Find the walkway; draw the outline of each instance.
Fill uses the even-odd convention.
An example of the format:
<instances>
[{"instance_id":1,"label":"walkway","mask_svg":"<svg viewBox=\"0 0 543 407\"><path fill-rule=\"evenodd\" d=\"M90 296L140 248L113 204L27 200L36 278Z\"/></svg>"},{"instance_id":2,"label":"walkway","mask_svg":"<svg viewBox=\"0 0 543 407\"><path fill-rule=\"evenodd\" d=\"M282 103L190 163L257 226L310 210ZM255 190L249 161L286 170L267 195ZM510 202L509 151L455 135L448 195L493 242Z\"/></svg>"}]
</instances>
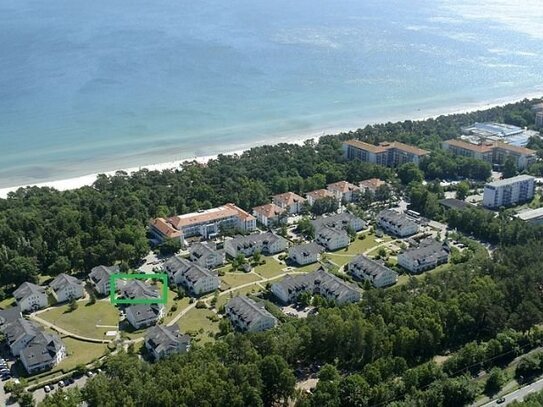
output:
<instances>
[{"instance_id":1,"label":"walkway","mask_svg":"<svg viewBox=\"0 0 543 407\"><path fill-rule=\"evenodd\" d=\"M107 340L87 337L75 334L60 327L43 319L39 317L35 314L30 314L30 319L34 320L47 327L56 331L65 336L84 341L88 342L99 343L107 344L111 342L111 340Z\"/></svg>"}]
</instances>

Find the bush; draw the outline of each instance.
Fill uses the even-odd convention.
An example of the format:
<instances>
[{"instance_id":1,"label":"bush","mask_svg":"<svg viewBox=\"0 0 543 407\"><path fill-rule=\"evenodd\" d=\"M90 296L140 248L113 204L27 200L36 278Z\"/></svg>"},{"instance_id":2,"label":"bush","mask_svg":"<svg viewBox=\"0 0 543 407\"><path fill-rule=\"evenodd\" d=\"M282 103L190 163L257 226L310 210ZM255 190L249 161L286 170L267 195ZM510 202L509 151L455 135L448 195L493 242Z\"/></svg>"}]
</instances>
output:
<instances>
[{"instance_id":1,"label":"bush","mask_svg":"<svg viewBox=\"0 0 543 407\"><path fill-rule=\"evenodd\" d=\"M199 301L197 302L195 307L198 309L202 309L207 308L206 304L202 301Z\"/></svg>"}]
</instances>

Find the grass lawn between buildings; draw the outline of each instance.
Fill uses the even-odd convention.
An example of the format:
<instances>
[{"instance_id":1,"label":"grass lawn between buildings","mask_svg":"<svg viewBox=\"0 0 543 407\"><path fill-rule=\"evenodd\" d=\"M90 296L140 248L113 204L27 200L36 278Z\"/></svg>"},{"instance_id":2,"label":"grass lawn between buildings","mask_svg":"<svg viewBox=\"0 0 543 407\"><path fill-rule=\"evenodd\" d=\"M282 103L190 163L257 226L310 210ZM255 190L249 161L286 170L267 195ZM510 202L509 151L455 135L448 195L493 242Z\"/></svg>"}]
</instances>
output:
<instances>
[{"instance_id":1,"label":"grass lawn between buildings","mask_svg":"<svg viewBox=\"0 0 543 407\"><path fill-rule=\"evenodd\" d=\"M219 330L218 320L214 321L210 318L220 318L214 312L208 309L201 309L193 308L180 318L179 323L180 329L182 332L194 335L196 340L202 342L208 342L213 340L213 337Z\"/></svg>"},{"instance_id":2,"label":"grass lawn between buildings","mask_svg":"<svg viewBox=\"0 0 543 407\"><path fill-rule=\"evenodd\" d=\"M389 236L384 235L382 238L378 238L373 234L365 233L358 236L366 236L362 240L357 237L349 246L348 248L339 250L334 252L326 252L325 257L329 259L341 267L351 261L356 256L372 249L379 245L394 240ZM375 239L380 240L378 243Z\"/></svg>"},{"instance_id":3,"label":"grass lawn between buildings","mask_svg":"<svg viewBox=\"0 0 543 407\"><path fill-rule=\"evenodd\" d=\"M283 270L286 266L280 263L272 257L267 256L263 258L266 260L266 263L258 266L254 268L254 272L258 274L264 278L264 279L271 278L284 274Z\"/></svg>"},{"instance_id":4,"label":"grass lawn between buildings","mask_svg":"<svg viewBox=\"0 0 543 407\"><path fill-rule=\"evenodd\" d=\"M227 294L219 296L218 300L216 305L217 309L223 305L224 305L232 298L236 296L246 295L256 293L264 290L256 283L255 284L235 290ZM264 286L267 283L263 283Z\"/></svg>"},{"instance_id":5,"label":"grass lawn between buildings","mask_svg":"<svg viewBox=\"0 0 543 407\"><path fill-rule=\"evenodd\" d=\"M52 308L38 315L41 318L71 333L91 338L104 339L106 331L118 330L119 312L108 300L101 300L91 305L87 302L78 302L78 308L70 313L68 310L68 304Z\"/></svg>"},{"instance_id":6,"label":"grass lawn between buildings","mask_svg":"<svg viewBox=\"0 0 543 407\"><path fill-rule=\"evenodd\" d=\"M226 290L240 286L248 283L260 281L261 277L253 273L231 272L227 272L225 275L220 277L221 283L221 290Z\"/></svg>"}]
</instances>

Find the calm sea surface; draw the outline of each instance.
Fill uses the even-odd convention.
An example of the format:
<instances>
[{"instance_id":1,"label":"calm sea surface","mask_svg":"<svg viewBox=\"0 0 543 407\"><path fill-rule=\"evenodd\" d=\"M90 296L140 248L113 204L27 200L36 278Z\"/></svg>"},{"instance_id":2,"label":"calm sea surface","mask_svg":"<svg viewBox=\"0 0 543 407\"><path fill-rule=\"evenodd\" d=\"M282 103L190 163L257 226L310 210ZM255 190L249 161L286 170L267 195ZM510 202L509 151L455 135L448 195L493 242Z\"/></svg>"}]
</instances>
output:
<instances>
[{"instance_id":1,"label":"calm sea surface","mask_svg":"<svg viewBox=\"0 0 543 407\"><path fill-rule=\"evenodd\" d=\"M501 0L333 0L169 0L46 0L0 0L0 187L73 177L83 174L230 151L256 142L286 140L333 128L362 126L371 121L421 113L543 92L543 7L540 0L511 1Z\"/></svg>"}]
</instances>

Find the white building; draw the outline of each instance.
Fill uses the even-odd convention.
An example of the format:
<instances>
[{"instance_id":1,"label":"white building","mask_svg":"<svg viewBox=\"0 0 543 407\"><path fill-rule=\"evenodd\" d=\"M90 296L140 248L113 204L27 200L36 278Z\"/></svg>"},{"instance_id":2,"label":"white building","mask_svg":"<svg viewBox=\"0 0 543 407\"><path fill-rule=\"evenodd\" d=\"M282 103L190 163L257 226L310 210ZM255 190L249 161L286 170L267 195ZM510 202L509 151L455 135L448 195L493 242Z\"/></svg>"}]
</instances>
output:
<instances>
[{"instance_id":1,"label":"white building","mask_svg":"<svg viewBox=\"0 0 543 407\"><path fill-rule=\"evenodd\" d=\"M253 214L260 223L267 227L277 224L287 222L287 216L282 216L285 211L286 210L273 203L269 203L264 205L253 208Z\"/></svg>"},{"instance_id":2,"label":"white building","mask_svg":"<svg viewBox=\"0 0 543 407\"><path fill-rule=\"evenodd\" d=\"M245 236L240 236L226 240L224 245L226 253L234 259L238 254L242 254L247 257L251 256L257 251L263 254L272 255L284 251L288 245L288 241L282 237L270 232L258 234L253 234Z\"/></svg>"},{"instance_id":3,"label":"white building","mask_svg":"<svg viewBox=\"0 0 543 407\"><path fill-rule=\"evenodd\" d=\"M63 360L66 356L66 349L62 341L57 335L44 332L39 332L20 353L20 360L28 373L30 374L34 374L48 370L52 368Z\"/></svg>"},{"instance_id":4,"label":"white building","mask_svg":"<svg viewBox=\"0 0 543 407\"><path fill-rule=\"evenodd\" d=\"M167 273L169 277L169 281L174 283L177 285L182 285L186 288L193 294L197 296L217 290L219 288L220 282L217 272L208 269L176 255L163 264L163 268Z\"/></svg>"},{"instance_id":5,"label":"white building","mask_svg":"<svg viewBox=\"0 0 543 407\"><path fill-rule=\"evenodd\" d=\"M283 209L287 209L289 214L293 215L301 212L304 204L306 200L302 197L292 192L286 192L286 193L275 195L272 199L273 203Z\"/></svg>"},{"instance_id":6,"label":"white building","mask_svg":"<svg viewBox=\"0 0 543 407\"><path fill-rule=\"evenodd\" d=\"M485 185L483 199L483 206L490 208L506 207L522 203L533 199L535 192L535 178L527 175L520 175L518 176L489 183Z\"/></svg>"},{"instance_id":7,"label":"white building","mask_svg":"<svg viewBox=\"0 0 543 407\"><path fill-rule=\"evenodd\" d=\"M164 315L164 309L163 304L136 304L128 306L125 310L126 314L126 318L129 322L135 329L139 329L150 326L155 325Z\"/></svg>"},{"instance_id":8,"label":"white building","mask_svg":"<svg viewBox=\"0 0 543 407\"><path fill-rule=\"evenodd\" d=\"M524 211L518 214L517 217L522 220L528 223L538 225L543 224L543 208L536 208L538 209L533 209Z\"/></svg>"},{"instance_id":9,"label":"white building","mask_svg":"<svg viewBox=\"0 0 543 407\"><path fill-rule=\"evenodd\" d=\"M446 243L442 243L430 238L420 242L418 247L408 249L398 255L398 264L412 273L417 274L434 268L441 264L447 263L449 258L450 251L449 247Z\"/></svg>"},{"instance_id":10,"label":"white building","mask_svg":"<svg viewBox=\"0 0 543 407\"><path fill-rule=\"evenodd\" d=\"M258 332L270 329L276 326L277 320L274 316L265 309L264 304L256 302L245 296L237 296L232 299L226 304L225 309L226 314L236 329L243 331L254 332Z\"/></svg>"},{"instance_id":11,"label":"white building","mask_svg":"<svg viewBox=\"0 0 543 407\"><path fill-rule=\"evenodd\" d=\"M40 309L48 307L48 299L45 288L29 282L25 282L16 289L13 294L22 312L34 311Z\"/></svg>"},{"instance_id":12,"label":"white building","mask_svg":"<svg viewBox=\"0 0 543 407\"><path fill-rule=\"evenodd\" d=\"M297 264L302 266L309 264L316 263L319 259L320 254L324 251L324 248L314 242L311 243L303 244L293 246L289 248L289 259Z\"/></svg>"},{"instance_id":13,"label":"white building","mask_svg":"<svg viewBox=\"0 0 543 407\"><path fill-rule=\"evenodd\" d=\"M323 227L329 227L339 229L344 229L346 230L350 228L355 232L359 232L367 227L366 223L358 217L348 212L342 212L342 213L329 216L323 216L319 217L311 222L317 232Z\"/></svg>"},{"instance_id":14,"label":"white building","mask_svg":"<svg viewBox=\"0 0 543 407\"><path fill-rule=\"evenodd\" d=\"M155 361L175 353L186 353L190 348L191 340L191 336L180 334L179 327L177 324L172 326L158 325L148 330L145 337L145 346Z\"/></svg>"},{"instance_id":15,"label":"white building","mask_svg":"<svg viewBox=\"0 0 543 407\"><path fill-rule=\"evenodd\" d=\"M183 240L188 237L201 236L205 239L211 238L219 234L222 228L238 229L244 232L249 232L256 229L256 218L232 203L228 203L219 207L171 217L166 220L162 219L164 222L157 222L155 219L150 225L150 231L157 239L162 240L169 235L177 237ZM180 231L180 236L175 235L174 231ZM165 222L167 225L162 224Z\"/></svg>"},{"instance_id":16,"label":"white building","mask_svg":"<svg viewBox=\"0 0 543 407\"><path fill-rule=\"evenodd\" d=\"M219 267L223 265L225 261L225 254L224 250L217 249L216 245L208 242L204 242L202 243L196 243L192 244L189 250L190 254L190 260L194 263L206 268L213 269Z\"/></svg>"},{"instance_id":17,"label":"white building","mask_svg":"<svg viewBox=\"0 0 543 407\"><path fill-rule=\"evenodd\" d=\"M340 202L344 202L348 203L353 201L356 194L360 192L360 188L357 186L346 181L340 181L335 183L329 184L326 189L331 192Z\"/></svg>"},{"instance_id":18,"label":"white building","mask_svg":"<svg viewBox=\"0 0 543 407\"><path fill-rule=\"evenodd\" d=\"M369 281L373 286L378 288L385 287L395 284L398 279L398 274L394 271L385 266L379 262L362 255L358 255L352 262L348 263L347 269L350 274L359 279L365 281Z\"/></svg>"},{"instance_id":19,"label":"white building","mask_svg":"<svg viewBox=\"0 0 543 407\"><path fill-rule=\"evenodd\" d=\"M78 299L84 297L84 285L82 281L72 276L62 273L57 276L48 286L52 289L53 295L59 303Z\"/></svg>"},{"instance_id":20,"label":"white building","mask_svg":"<svg viewBox=\"0 0 543 407\"><path fill-rule=\"evenodd\" d=\"M114 274L119 273L119 266L117 265L108 267L102 265L93 268L89 275L89 279L91 283L95 290L99 295L106 296L110 294L110 277Z\"/></svg>"},{"instance_id":21,"label":"white building","mask_svg":"<svg viewBox=\"0 0 543 407\"><path fill-rule=\"evenodd\" d=\"M321 246L325 247L327 251L332 251L347 247L350 243L350 238L346 230L337 228L333 228L326 226L319 229L316 233L315 241Z\"/></svg>"},{"instance_id":22,"label":"white building","mask_svg":"<svg viewBox=\"0 0 543 407\"><path fill-rule=\"evenodd\" d=\"M326 189L321 189L313 191L306 193L306 195L307 201L310 206L313 206L316 201L321 199L328 198L334 198L335 196L334 194Z\"/></svg>"},{"instance_id":23,"label":"white building","mask_svg":"<svg viewBox=\"0 0 543 407\"><path fill-rule=\"evenodd\" d=\"M404 214L388 209L387 209L380 212L377 217L378 225L381 228L385 231L389 233L400 237L404 237L412 235L418 232L419 226L417 223L410 219Z\"/></svg>"}]
</instances>

